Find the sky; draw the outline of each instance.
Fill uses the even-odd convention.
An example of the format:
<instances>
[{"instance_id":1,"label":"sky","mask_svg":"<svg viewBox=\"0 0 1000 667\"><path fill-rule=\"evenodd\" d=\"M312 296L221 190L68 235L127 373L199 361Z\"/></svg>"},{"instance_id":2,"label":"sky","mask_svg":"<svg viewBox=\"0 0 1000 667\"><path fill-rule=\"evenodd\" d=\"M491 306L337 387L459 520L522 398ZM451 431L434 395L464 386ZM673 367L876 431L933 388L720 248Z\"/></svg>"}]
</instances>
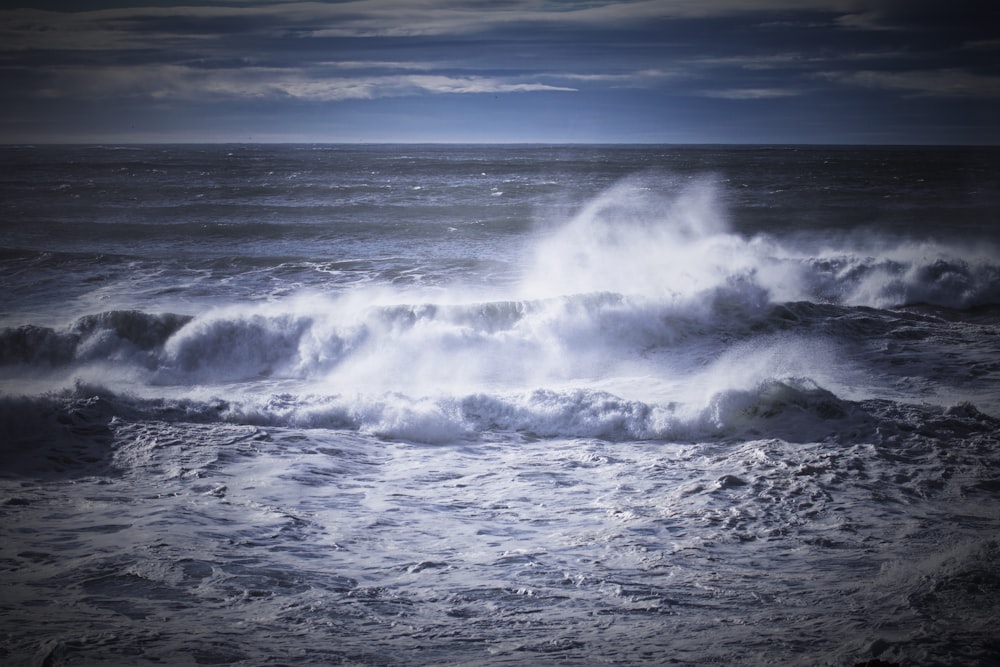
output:
<instances>
[{"instance_id":1,"label":"sky","mask_svg":"<svg viewBox=\"0 0 1000 667\"><path fill-rule=\"evenodd\" d=\"M990 0L359 0L320 2L268 0L211 0L202 3L159 0L16 0L0 12L0 142L427 142L861 144L1000 144L1000 3Z\"/></svg>"}]
</instances>

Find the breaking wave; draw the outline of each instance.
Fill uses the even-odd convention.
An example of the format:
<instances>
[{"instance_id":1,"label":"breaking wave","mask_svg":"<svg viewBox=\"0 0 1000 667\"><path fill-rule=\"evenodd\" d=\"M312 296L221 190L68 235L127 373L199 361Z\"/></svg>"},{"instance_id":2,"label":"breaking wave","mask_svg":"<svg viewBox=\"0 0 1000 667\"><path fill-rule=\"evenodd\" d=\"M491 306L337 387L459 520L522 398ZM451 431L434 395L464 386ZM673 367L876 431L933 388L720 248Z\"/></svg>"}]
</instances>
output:
<instances>
[{"instance_id":1,"label":"breaking wave","mask_svg":"<svg viewBox=\"0 0 1000 667\"><path fill-rule=\"evenodd\" d=\"M730 231L712 181L703 180L665 191L646 179L631 179L609 190L559 226L541 233L519 283L487 296L454 286L433 291L372 286L352 288L336 294L307 291L270 303L241 303L193 314L111 310L82 317L61 328L25 325L0 331L0 364L24 378L55 379L55 390L77 383L116 387L114 396L133 396L149 411L149 395L188 393L169 407L190 417L250 424L352 429L389 437L431 442L467 438L481 432L516 432L528 437L691 440L707 438L775 437L805 441L871 430L871 421L858 410L850 384L863 373L843 358L850 349L873 377L909 360L887 356L901 341L931 339L954 314L981 308L993 322L1000 299L1000 267L987 247L974 251L933 243L881 242L865 254L846 241L744 237ZM995 372L983 361L976 372ZM904 308L915 303L938 310Z\"/></svg>"},{"instance_id":2,"label":"breaking wave","mask_svg":"<svg viewBox=\"0 0 1000 667\"><path fill-rule=\"evenodd\" d=\"M852 444L858 442L890 444L917 431L924 437L955 438L996 434L1000 421L965 403L946 408L930 406L901 406L885 400L852 401L843 399L805 379L768 380L748 389L729 389L710 394L704 401L687 405L646 403L595 390L540 390L505 395L479 393L460 396L413 397L391 392L378 395L307 395L277 394L229 400L220 398L143 399L97 386L80 385L69 391L42 397L5 397L0 400L0 429L4 434L6 457L13 464L35 449L49 447L79 450L74 464L99 461L117 423L128 422L177 422L258 427L278 427L353 431L382 438L434 444L502 439L592 439L612 442L648 440L679 442L740 441L776 439L792 443ZM66 451L47 459L69 465Z\"/></svg>"}]
</instances>

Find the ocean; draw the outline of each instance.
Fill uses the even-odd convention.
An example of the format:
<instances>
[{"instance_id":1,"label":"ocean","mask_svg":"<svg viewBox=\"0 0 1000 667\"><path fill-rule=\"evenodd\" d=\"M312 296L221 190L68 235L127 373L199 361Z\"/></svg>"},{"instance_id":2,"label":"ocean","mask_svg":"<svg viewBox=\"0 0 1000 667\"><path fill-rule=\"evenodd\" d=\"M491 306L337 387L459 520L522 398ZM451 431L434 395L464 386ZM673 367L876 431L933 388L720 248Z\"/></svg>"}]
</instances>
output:
<instances>
[{"instance_id":1,"label":"ocean","mask_svg":"<svg viewBox=\"0 0 1000 667\"><path fill-rule=\"evenodd\" d=\"M998 148L800 146L152 145L0 147L0 658L4 665L992 665L1000 663L1000 156Z\"/></svg>"}]
</instances>

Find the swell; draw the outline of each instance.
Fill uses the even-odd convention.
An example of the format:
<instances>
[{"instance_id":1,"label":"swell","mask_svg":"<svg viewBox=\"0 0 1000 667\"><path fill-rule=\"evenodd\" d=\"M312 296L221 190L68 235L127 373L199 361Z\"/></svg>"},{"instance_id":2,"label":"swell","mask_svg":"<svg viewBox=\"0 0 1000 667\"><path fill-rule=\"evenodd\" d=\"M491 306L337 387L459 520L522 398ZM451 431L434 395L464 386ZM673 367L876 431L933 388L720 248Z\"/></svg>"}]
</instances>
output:
<instances>
[{"instance_id":1,"label":"swell","mask_svg":"<svg viewBox=\"0 0 1000 667\"><path fill-rule=\"evenodd\" d=\"M997 323L1000 309L991 305L960 309L928 306L886 309L807 301L771 302L766 291L751 281L735 281L685 298L660 298L604 292L544 298L490 301L393 303L396 293L358 288L338 297L310 295L271 304L252 304L212 309L197 316L118 309L80 317L64 328L27 325L0 330L0 366L40 370L106 363L151 371L148 381L157 384L237 381L265 377L312 379L334 376L341 382L377 382L378 376L424 378L427 383L447 386L459 381L543 384L550 381L615 376L624 365L676 372L709 362L742 343L788 335L834 346L871 342L939 337L950 321L977 325L987 334Z\"/></svg>"},{"instance_id":2,"label":"swell","mask_svg":"<svg viewBox=\"0 0 1000 667\"><path fill-rule=\"evenodd\" d=\"M515 446L518 442L553 439L589 439L609 442L656 441L679 443L733 443L774 439L793 444L824 443L831 446L851 446L862 443L888 447L908 447L916 439L992 443L1000 429L1000 419L984 414L967 402L946 407L901 404L883 400L852 401L843 399L805 379L787 378L762 382L752 388L723 390L694 405L660 404L625 399L599 390L538 390L507 394L476 393L461 396L409 397L392 391L379 395L263 395L234 399L143 399L97 386L79 384L75 389L40 397L0 397L0 418L6 474L95 474L108 468L115 430L127 423L185 423L256 429L333 429L386 439L431 444L499 441Z\"/></svg>"},{"instance_id":3,"label":"swell","mask_svg":"<svg viewBox=\"0 0 1000 667\"><path fill-rule=\"evenodd\" d=\"M387 372L432 365L448 358L464 361L470 378L495 367L560 358L566 370L582 371L585 365L711 339L722 341L780 329L807 316L807 306L770 307L753 287L741 285L711 292L695 303L651 300L612 293L583 294L556 298L473 302L467 304L378 302L378 292L365 297L360 289L343 298L313 296L278 305L264 304L215 309L197 316L122 310L83 316L64 328L25 325L0 331L0 365L56 368L75 364L108 362L131 364L159 372L158 381L183 383L193 380L234 380L273 375L303 378L321 376L340 365L373 363ZM833 307L821 307L807 317L814 321Z\"/></svg>"},{"instance_id":4,"label":"swell","mask_svg":"<svg viewBox=\"0 0 1000 667\"><path fill-rule=\"evenodd\" d=\"M802 278L806 293L820 300L878 307L896 307L918 304L925 304L960 310L1000 304L1000 264L996 263L992 252L965 251L962 257L959 250L915 244L893 249L878 257L847 254L805 259L802 263Z\"/></svg>"},{"instance_id":5,"label":"swell","mask_svg":"<svg viewBox=\"0 0 1000 667\"><path fill-rule=\"evenodd\" d=\"M133 310L105 312L81 317L67 328L61 329L31 325L5 329L0 334L0 365L58 366L92 360L111 361L136 361L143 357L148 363L155 363L156 353L161 350L166 341L193 318L188 316L169 313L151 314Z\"/></svg>"}]
</instances>

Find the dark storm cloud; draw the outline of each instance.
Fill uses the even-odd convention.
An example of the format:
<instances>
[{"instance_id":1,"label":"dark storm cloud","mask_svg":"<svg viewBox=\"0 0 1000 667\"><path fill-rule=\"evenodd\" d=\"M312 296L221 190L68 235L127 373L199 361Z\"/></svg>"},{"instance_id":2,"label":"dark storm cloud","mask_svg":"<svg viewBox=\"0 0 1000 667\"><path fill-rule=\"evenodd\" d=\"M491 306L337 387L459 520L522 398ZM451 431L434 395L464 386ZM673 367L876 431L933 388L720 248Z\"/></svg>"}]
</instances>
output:
<instances>
[{"instance_id":1,"label":"dark storm cloud","mask_svg":"<svg viewBox=\"0 0 1000 667\"><path fill-rule=\"evenodd\" d=\"M1000 95L999 42L991 32L998 13L987 3L877 0L642 0L631 2L512 0L358 0L351 2L218 2L203 6L139 2L36 3L34 8L0 11L0 76L10 103L0 117L3 138L125 136L115 119L126 112L136 139L176 139L186 128L192 138L223 137L233 118L240 118L240 133L268 131L270 138L319 139L371 135L365 116L347 102L367 103L370 117L386 116L391 103L395 129L421 125L401 121L401 104L427 116L429 134L414 138L462 139L469 135L502 139L503 122L521 132L506 138L535 140L562 113L588 120L577 127L602 127L598 137L577 129L562 140L667 140L682 135L705 140L781 141L781 136L753 136L754 128L780 127L761 114L785 113L790 140L808 140L809 128L825 127L827 141L838 127L856 138L920 141L922 127L949 128L954 138L964 141L996 131L981 115L971 130L962 102L992 105ZM720 133L714 140L704 119L725 109L742 117L749 136ZM508 106L456 102L461 96L528 97ZM106 112L77 115L65 112L77 103ZM274 129L285 111L294 122L284 132ZM908 104L906 128L894 118ZM921 118L920 100L936 99ZM686 124L703 130L677 134ZM762 100L782 102L759 109Z\"/></svg>"}]
</instances>

